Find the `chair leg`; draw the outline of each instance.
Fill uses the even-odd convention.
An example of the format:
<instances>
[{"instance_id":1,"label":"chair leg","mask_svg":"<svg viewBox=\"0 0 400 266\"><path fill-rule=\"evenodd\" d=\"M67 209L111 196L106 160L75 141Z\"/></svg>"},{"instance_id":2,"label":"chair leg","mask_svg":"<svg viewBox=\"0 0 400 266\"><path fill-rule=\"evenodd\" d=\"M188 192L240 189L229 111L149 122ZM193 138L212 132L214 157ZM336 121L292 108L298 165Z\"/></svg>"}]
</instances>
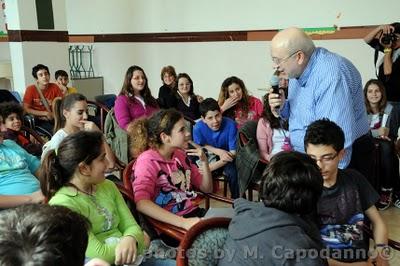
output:
<instances>
[{"instance_id":1,"label":"chair leg","mask_svg":"<svg viewBox=\"0 0 400 266\"><path fill-rule=\"evenodd\" d=\"M228 187L227 189L228 185L228 181L226 180L223 181L224 185L223 191L224 197L227 197L227 193Z\"/></svg>"},{"instance_id":2,"label":"chair leg","mask_svg":"<svg viewBox=\"0 0 400 266\"><path fill-rule=\"evenodd\" d=\"M248 199L249 201L253 201L253 190L254 189L250 188L248 190Z\"/></svg>"},{"instance_id":3,"label":"chair leg","mask_svg":"<svg viewBox=\"0 0 400 266\"><path fill-rule=\"evenodd\" d=\"M206 196L205 201L205 209L208 210L209 210L210 206L210 198Z\"/></svg>"}]
</instances>

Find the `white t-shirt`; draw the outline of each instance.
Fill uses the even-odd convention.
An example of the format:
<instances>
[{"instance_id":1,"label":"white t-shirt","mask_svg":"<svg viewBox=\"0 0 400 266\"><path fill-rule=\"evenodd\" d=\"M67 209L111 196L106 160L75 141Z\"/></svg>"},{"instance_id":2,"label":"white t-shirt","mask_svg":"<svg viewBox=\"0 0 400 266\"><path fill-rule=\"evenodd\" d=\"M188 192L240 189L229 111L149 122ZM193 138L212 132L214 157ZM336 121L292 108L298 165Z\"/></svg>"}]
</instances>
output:
<instances>
[{"instance_id":1,"label":"white t-shirt","mask_svg":"<svg viewBox=\"0 0 400 266\"><path fill-rule=\"evenodd\" d=\"M270 158L271 157L277 153L283 151L283 147L285 143L285 140L286 136L289 136L289 132L283 129L273 129L272 147L271 154Z\"/></svg>"},{"instance_id":2,"label":"white t-shirt","mask_svg":"<svg viewBox=\"0 0 400 266\"><path fill-rule=\"evenodd\" d=\"M44 144L43 148L42 149L43 151L41 157L41 161L43 161L44 157L48 151L58 148L63 139L67 137L68 135L69 134L62 129L60 129L52 136L51 140Z\"/></svg>"}]
</instances>

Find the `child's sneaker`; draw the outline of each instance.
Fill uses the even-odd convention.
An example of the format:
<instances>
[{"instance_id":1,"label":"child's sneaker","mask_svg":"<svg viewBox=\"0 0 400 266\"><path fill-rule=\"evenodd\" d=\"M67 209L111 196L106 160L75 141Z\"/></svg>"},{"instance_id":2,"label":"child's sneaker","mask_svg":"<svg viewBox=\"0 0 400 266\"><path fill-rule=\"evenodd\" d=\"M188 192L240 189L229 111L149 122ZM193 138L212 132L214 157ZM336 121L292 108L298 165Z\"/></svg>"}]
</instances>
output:
<instances>
[{"instance_id":1,"label":"child's sneaker","mask_svg":"<svg viewBox=\"0 0 400 266\"><path fill-rule=\"evenodd\" d=\"M381 189L380 198L376 206L378 209L379 210L383 210L387 209L390 205L392 201L392 189L383 188Z\"/></svg>"},{"instance_id":2,"label":"child's sneaker","mask_svg":"<svg viewBox=\"0 0 400 266\"><path fill-rule=\"evenodd\" d=\"M400 209L400 199L399 195L396 195L396 192L393 198L393 205L398 208Z\"/></svg>"}]
</instances>

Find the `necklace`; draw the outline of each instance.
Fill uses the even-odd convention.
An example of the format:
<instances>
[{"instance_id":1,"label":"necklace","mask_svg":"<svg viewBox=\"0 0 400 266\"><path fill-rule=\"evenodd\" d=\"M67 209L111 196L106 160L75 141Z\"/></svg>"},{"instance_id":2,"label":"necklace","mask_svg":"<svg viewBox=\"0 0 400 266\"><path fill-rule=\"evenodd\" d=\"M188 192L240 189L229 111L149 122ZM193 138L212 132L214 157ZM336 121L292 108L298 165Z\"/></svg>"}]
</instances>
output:
<instances>
[{"instance_id":1,"label":"necklace","mask_svg":"<svg viewBox=\"0 0 400 266\"><path fill-rule=\"evenodd\" d=\"M90 201L94 204L95 208L100 215L104 217L104 221L102 227L103 231L107 231L111 229L114 220L112 212L107 209L107 208L103 206L98 202L94 193L95 192L92 184L90 187L90 191L89 192L82 190L75 185L76 184L69 183L67 184L73 187L77 190L77 191L89 196Z\"/></svg>"},{"instance_id":2,"label":"necklace","mask_svg":"<svg viewBox=\"0 0 400 266\"><path fill-rule=\"evenodd\" d=\"M90 196L94 196L94 192L93 185L90 186L90 191L86 191L79 188L79 187L72 183L69 183L67 184L75 188L77 191Z\"/></svg>"}]
</instances>

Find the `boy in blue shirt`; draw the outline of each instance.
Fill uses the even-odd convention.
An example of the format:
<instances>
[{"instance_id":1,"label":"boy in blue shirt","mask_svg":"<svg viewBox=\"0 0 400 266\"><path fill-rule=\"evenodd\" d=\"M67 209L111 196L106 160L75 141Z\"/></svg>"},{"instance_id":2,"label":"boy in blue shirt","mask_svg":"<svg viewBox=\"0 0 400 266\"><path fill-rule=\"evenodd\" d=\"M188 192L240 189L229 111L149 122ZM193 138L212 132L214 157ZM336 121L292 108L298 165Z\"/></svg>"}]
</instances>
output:
<instances>
[{"instance_id":1,"label":"boy in blue shirt","mask_svg":"<svg viewBox=\"0 0 400 266\"><path fill-rule=\"evenodd\" d=\"M222 172L227 176L232 198L239 198L239 190L237 172L235 163L237 131L236 124L232 119L223 117L218 104L217 101L211 98L207 98L199 104L199 109L202 119L194 125L193 134L194 142L204 147L209 155L214 153L216 156L216 161L210 162L210 169L213 173L218 170Z\"/></svg>"}]
</instances>

